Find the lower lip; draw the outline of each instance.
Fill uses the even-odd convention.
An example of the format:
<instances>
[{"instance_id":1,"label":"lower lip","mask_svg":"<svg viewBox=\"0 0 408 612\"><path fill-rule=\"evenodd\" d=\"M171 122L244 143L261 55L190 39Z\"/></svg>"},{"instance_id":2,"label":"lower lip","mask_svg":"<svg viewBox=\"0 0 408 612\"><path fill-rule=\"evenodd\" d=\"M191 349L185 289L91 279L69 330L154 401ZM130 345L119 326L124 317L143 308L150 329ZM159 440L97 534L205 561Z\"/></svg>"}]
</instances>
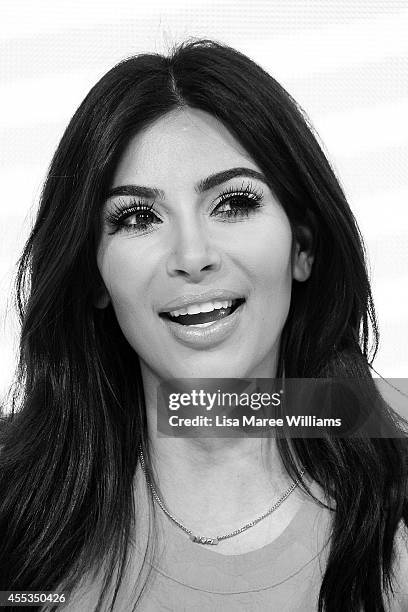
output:
<instances>
[{"instance_id":1,"label":"lower lip","mask_svg":"<svg viewBox=\"0 0 408 612\"><path fill-rule=\"evenodd\" d=\"M168 319L160 318L169 329L173 336L187 346L195 348L206 348L214 346L226 340L235 330L239 324L243 309L246 303L244 301L232 314L209 325L204 327L194 326L188 326L175 323Z\"/></svg>"}]
</instances>

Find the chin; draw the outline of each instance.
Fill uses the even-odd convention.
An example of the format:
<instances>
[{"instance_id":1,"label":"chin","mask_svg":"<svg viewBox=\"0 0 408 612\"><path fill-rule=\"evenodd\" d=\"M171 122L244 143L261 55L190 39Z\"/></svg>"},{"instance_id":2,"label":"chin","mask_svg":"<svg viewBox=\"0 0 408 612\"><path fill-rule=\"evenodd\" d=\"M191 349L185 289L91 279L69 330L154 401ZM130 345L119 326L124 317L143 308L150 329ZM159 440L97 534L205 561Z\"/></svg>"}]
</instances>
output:
<instances>
[{"instance_id":1,"label":"chin","mask_svg":"<svg viewBox=\"0 0 408 612\"><path fill-rule=\"evenodd\" d=\"M244 378L250 376L248 368L242 365L226 363L224 359L222 362L215 361L211 363L199 365L197 364L187 364L184 366L173 368L171 378Z\"/></svg>"}]
</instances>

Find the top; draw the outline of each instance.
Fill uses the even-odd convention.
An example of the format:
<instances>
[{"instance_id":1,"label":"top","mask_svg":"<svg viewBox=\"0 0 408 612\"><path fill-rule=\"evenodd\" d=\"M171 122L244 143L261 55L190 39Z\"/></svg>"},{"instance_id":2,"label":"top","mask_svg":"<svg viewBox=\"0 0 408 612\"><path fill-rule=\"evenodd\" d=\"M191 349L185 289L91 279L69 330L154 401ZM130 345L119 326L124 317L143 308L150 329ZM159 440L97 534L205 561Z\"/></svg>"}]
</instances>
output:
<instances>
[{"instance_id":1,"label":"top","mask_svg":"<svg viewBox=\"0 0 408 612\"><path fill-rule=\"evenodd\" d=\"M202 612L241 611L250 612L272 610L296 612L315 612L317 608L318 593L327 556L330 521L330 512L312 501L305 501L282 533L272 542L257 550L238 555L226 555L215 552L213 548L191 542L185 534L169 525L165 552L155 563L154 581L144 597L141 609L145 612L161 610L196 610Z\"/></svg>"},{"instance_id":2,"label":"top","mask_svg":"<svg viewBox=\"0 0 408 612\"><path fill-rule=\"evenodd\" d=\"M253 612L275 610L282 612L316 612L320 587L329 551L331 512L310 498L305 500L287 527L274 541L257 550L238 555L226 555L215 552L213 547L192 543L188 536L167 520L163 522L164 546L160 546L152 562L153 570L145 592L136 610L143 612L175 611L216 612ZM400 580L395 584L397 595L389 606L386 612L408 612L408 584L400 577L408 574L408 542L400 533L397 537L400 562L396 572ZM98 592L93 588L84 590L81 597L68 601L68 608L61 609L79 612L89 612L95 608ZM131 573L120 593L113 611L123 612L132 610L132 585L135 575Z\"/></svg>"}]
</instances>

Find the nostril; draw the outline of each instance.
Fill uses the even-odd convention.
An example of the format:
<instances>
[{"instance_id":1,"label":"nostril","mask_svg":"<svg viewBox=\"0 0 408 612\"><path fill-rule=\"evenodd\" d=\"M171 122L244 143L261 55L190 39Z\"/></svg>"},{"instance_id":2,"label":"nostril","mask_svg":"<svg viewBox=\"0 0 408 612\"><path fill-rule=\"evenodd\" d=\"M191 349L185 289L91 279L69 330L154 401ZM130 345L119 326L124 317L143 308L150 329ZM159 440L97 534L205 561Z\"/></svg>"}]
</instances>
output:
<instances>
[{"instance_id":1,"label":"nostril","mask_svg":"<svg viewBox=\"0 0 408 612\"><path fill-rule=\"evenodd\" d=\"M170 276L181 276L185 278L200 280L204 275L219 269L221 262L221 257L219 252L212 248L201 245L201 238L194 239L190 236L188 246L181 241L178 242L176 247L169 255L167 262L167 270Z\"/></svg>"}]
</instances>

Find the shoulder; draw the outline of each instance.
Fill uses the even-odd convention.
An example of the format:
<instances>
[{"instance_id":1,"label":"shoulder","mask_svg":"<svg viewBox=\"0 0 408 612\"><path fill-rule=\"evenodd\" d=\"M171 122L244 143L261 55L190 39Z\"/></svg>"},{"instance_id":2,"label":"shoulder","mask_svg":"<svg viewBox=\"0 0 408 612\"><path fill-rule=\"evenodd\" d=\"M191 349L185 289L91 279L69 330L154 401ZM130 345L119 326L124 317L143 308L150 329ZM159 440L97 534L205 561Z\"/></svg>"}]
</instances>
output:
<instances>
[{"instance_id":1,"label":"shoulder","mask_svg":"<svg viewBox=\"0 0 408 612\"><path fill-rule=\"evenodd\" d=\"M389 599L389 606L386 612L406 612L408 609L408 526L401 520L395 536L394 545L394 555L393 578L392 583L394 592L394 596Z\"/></svg>"},{"instance_id":2,"label":"shoulder","mask_svg":"<svg viewBox=\"0 0 408 612\"><path fill-rule=\"evenodd\" d=\"M408 526L402 521L401 521L397 530L394 543L395 561L395 566L394 571L398 584L398 588L404 590L408 596Z\"/></svg>"}]
</instances>

